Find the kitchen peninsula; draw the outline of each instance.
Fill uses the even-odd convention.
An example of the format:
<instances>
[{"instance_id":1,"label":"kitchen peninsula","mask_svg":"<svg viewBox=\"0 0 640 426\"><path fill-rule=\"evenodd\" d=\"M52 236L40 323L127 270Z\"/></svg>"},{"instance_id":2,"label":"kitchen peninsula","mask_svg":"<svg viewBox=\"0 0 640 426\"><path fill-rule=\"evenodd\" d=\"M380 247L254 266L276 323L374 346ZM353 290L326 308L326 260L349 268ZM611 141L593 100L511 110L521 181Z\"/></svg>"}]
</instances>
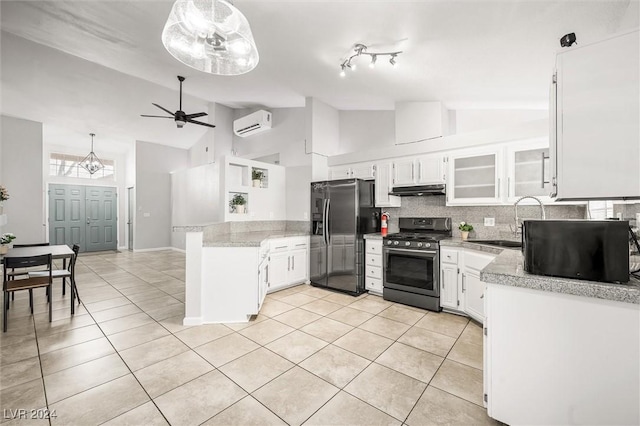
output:
<instances>
[{"instance_id":1,"label":"kitchen peninsula","mask_svg":"<svg viewBox=\"0 0 640 426\"><path fill-rule=\"evenodd\" d=\"M246 222L242 225L226 223L177 228L186 232L186 272L185 325L197 325L209 323L224 323L247 322L251 316L258 313L267 292L306 282L308 278L308 223L291 221Z\"/></svg>"},{"instance_id":2,"label":"kitchen peninsula","mask_svg":"<svg viewBox=\"0 0 640 426\"><path fill-rule=\"evenodd\" d=\"M605 283L532 275L524 271L521 251L505 250L481 272L481 280L486 283L484 337L484 382L485 404L491 417L509 424L638 424L640 420L640 363L640 280L633 278L626 284Z\"/></svg>"}]
</instances>

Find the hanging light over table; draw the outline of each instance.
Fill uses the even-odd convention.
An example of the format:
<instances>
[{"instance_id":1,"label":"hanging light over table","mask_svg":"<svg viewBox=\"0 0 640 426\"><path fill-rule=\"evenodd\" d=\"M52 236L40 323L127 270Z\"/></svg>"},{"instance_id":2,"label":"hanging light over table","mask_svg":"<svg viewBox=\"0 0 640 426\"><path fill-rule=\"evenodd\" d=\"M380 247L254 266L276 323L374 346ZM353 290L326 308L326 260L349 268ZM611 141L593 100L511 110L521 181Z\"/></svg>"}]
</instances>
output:
<instances>
[{"instance_id":1,"label":"hanging light over table","mask_svg":"<svg viewBox=\"0 0 640 426\"><path fill-rule=\"evenodd\" d=\"M162 37L163 44L170 54L183 63L198 70L219 75L237 75L247 73L257 66L259 60L259 56L249 24L245 16L229 2L224 0L176 0L163 30Z\"/></svg>"},{"instance_id":2,"label":"hanging light over table","mask_svg":"<svg viewBox=\"0 0 640 426\"><path fill-rule=\"evenodd\" d=\"M95 134L90 132L91 140L91 151L82 161L80 165L85 169L92 175L103 168L104 168L104 165L94 152L93 149L93 141Z\"/></svg>"}]
</instances>

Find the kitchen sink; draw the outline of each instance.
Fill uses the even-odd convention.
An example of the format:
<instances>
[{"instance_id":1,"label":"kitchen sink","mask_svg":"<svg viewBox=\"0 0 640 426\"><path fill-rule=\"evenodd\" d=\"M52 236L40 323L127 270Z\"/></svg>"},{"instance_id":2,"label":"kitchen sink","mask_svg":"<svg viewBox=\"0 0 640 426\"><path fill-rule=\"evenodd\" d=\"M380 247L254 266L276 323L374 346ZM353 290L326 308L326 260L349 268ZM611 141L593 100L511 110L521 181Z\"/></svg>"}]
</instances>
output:
<instances>
[{"instance_id":1,"label":"kitchen sink","mask_svg":"<svg viewBox=\"0 0 640 426\"><path fill-rule=\"evenodd\" d=\"M519 241L505 240L467 240L467 242L494 246L508 248L521 248L523 244Z\"/></svg>"}]
</instances>

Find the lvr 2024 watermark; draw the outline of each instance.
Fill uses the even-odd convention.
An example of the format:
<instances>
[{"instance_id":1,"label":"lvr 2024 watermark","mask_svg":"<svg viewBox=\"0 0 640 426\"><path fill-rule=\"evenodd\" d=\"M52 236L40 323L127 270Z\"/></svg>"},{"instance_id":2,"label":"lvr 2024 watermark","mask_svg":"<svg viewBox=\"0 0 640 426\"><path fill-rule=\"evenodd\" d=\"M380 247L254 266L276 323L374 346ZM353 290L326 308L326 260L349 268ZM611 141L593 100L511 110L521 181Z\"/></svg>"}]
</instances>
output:
<instances>
[{"instance_id":1,"label":"lvr 2024 watermark","mask_svg":"<svg viewBox=\"0 0 640 426\"><path fill-rule=\"evenodd\" d=\"M44 408L40 409L3 409L3 419L52 419L57 417L56 411Z\"/></svg>"}]
</instances>

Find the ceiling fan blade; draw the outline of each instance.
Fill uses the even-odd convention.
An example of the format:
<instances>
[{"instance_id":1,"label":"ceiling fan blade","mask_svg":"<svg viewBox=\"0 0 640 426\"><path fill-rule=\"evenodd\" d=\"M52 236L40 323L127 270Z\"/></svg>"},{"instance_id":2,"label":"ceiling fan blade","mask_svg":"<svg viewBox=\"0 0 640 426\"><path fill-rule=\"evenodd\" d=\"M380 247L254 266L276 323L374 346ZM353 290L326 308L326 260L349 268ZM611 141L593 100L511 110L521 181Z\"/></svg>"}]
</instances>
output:
<instances>
[{"instance_id":1,"label":"ceiling fan blade","mask_svg":"<svg viewBox=\"0 0 640 426\"><path fill-rule=\"evenodd\" d=\"M141 117L145 117L158 118L167 118L174 119L174 117L161 116L149 115L141 115Z\"/></svg>"},{"instance_id":2,"label":"ceiling fan blade","mask_svg":"<svg viewBox=\"0 0 640 426\"><path fill-rule=\"evenodd\" d=\"M208 114L204 112L200 112L200 113L189 114L185 115L185 118L188 119L196 118L208 115Z\"/></svg>"},{"instance_id":3,"label":"ceiling fan blade","mask_svg":"<svg viewBox=\"0 0 640 426\"><path fill-rule=\"evenodd\" d=\"M157 104L153 103L151 104L155 106L160 109L161 109L174 117L175 113L170 111L167 109Z\"/></svg>"},{"instance_id":4,"label":"ceiling fan blade","mask_svg":"<svg viewBox=\"0 0 640 426\"><path fill-rule=\"evenodd\" d=\"M191 119L186 119L187 122L192 123L209 127L214 128L217 126L211 124L198 121Z\"/></svg>"}]
</instances>

